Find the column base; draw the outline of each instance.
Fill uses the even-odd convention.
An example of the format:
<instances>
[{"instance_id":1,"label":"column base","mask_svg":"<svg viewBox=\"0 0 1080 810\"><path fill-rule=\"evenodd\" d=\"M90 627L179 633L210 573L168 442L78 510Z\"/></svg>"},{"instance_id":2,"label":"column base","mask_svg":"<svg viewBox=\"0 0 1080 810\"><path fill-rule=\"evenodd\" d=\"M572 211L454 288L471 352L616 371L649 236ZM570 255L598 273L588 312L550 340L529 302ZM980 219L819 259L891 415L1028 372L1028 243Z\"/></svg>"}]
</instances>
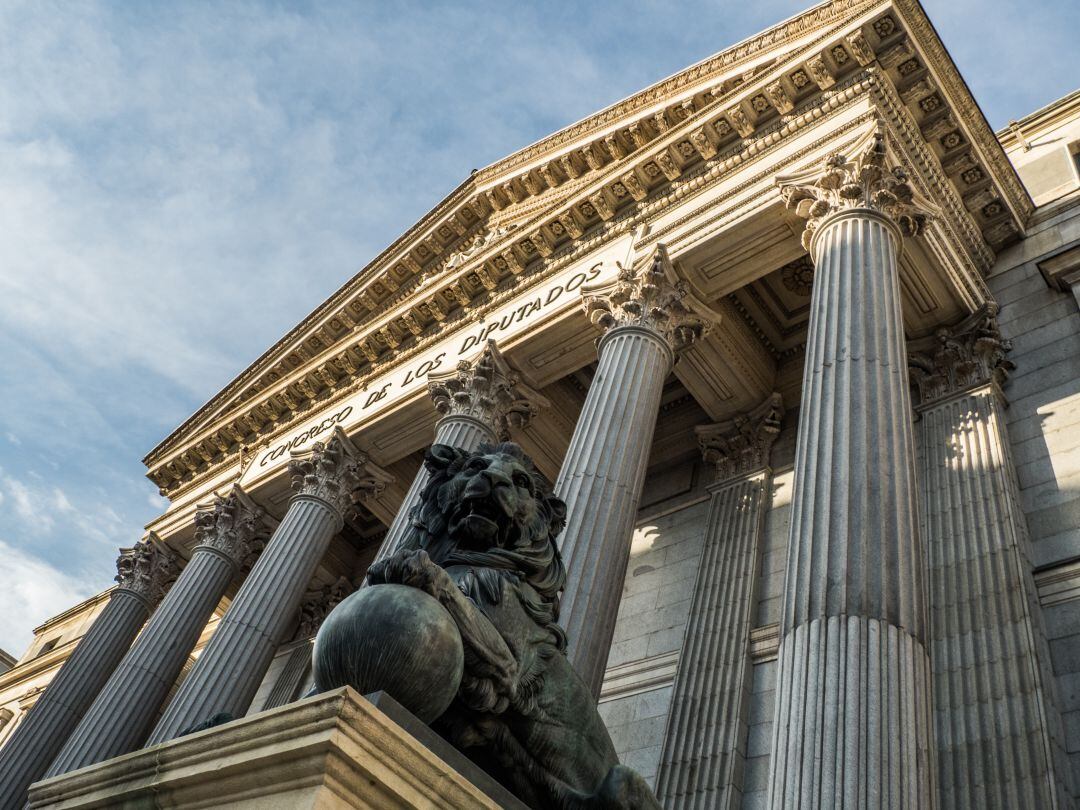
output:
<instances>
[{"instance_id":1,"label":"column base","mask_svg":"<svg viewBox=\"0 0 1080 810\"><path fill-rule=\"evenodd\" d=\"M213 808L236 810L292 810L296 808L375 808L452 807L467 810L527 810L526 806L393 701L381 694L367 698L346 687L36 783L31 789L29 807L38 810L72 810L76 808L153 806Z\"/></svg>"},{"instance_id":2,"label":"column base","mask_svg":"<svg viewBox=\"0 0 1080 810\"><path fill-rule=\"evenodd\" d=\"M880 619L836 616L800 624L782 639L778 664L777 695L782 697L776 713L769 807L778 810L797 808L924 810L935 807L929 698L930 662L922 645L902 629Z\"/></svg>"}]
</instances>

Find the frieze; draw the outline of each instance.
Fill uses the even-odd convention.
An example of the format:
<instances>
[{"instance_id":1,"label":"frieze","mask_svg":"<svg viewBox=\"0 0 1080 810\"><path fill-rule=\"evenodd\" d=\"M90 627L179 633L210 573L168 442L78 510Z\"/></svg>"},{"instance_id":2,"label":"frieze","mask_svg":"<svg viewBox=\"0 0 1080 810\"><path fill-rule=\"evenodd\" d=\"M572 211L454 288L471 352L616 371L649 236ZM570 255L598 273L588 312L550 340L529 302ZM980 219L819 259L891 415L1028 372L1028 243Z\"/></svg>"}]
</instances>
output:
<instances>
[{"instance_id":1,"label":"frieze","mask_svg":"<svg viewBox=\"0 0 1080 810\"><path fill-rule=\"evenodd\" d=\"M552 314L578 304L577 291L587 284L598 283L617 272L618 262L625 260L630 247L628 236L605 247L601 253L572 265L537 287L520 294L482 318L476 325L443 338L402 364L368 380L363 388L310 420L299 429L257 452L256 460L247 468L240 483L246 487L272 473L288 462L289 456L339 428L352 431L359 425L411 395L424 389L431 373L454 368L459 361L472 358L487 340L497 339L501 341L526 329L533 328Z\"/></svg>"}]
</instances>

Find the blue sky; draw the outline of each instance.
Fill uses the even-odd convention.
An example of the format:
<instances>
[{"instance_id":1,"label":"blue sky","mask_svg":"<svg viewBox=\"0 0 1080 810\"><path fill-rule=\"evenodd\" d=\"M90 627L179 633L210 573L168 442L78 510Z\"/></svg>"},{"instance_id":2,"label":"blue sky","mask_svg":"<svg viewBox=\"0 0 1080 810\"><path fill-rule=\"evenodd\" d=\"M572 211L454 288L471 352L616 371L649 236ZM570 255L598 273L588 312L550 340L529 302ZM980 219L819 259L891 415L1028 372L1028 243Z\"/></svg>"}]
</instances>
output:
<instances>
[{"instance_id":1,"label":"blue sky","mask_svg":"<svg viewBox=\"0 0 1080 810\"><path fill-rule=\"evenodd\" d=\"M710 3L702 2L387 3L1 2L0 7L0 428L0 647L21 655L37 623L110 584L117 547L137 541L145 523L165 508L139 462L150 448L463 179L467 173L807 7L803 2ZM929 14L995 129L1080 86L1080 57L1075 46L1080 14L1076 3L927 0Z\"/></svg>"}]
</instances>

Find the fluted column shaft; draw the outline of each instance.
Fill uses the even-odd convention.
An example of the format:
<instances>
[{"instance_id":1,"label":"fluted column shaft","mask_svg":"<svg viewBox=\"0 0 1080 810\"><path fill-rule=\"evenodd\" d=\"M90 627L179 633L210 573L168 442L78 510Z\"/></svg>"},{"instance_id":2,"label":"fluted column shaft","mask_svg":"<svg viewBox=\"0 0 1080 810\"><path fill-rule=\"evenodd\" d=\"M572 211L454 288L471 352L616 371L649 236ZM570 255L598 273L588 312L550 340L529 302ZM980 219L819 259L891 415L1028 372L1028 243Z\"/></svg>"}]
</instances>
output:
<instances>
[{"instance_id":1,"label":"fluted column shaft","mask_svg":"<svg viewBox=\"0 0 1080 810\"><path fill-rule=\"evenodd\" d=\"M918 528L912 419L897 265L900 231L892 219L870 208L851 207L821 218L810 246L816 267L801 402L779 658L769 802L771 808L928 808L934 806L931 735L925 564Z\"/></svg>"},{"instance_id":2,"label":"fluted column shaft","mask_svg":"<svg viewBox=\"0 0 1080 810\"><path fill-rule=\"evenodd\" d=\"M494 428L474 417L461 415L451 415L441 418L436 426L434 443L447 445L469 451L475 450L483 443L495 443L497 439ZM404 546L411 532L411 513L420 502L421 495L428 479L428 474L425 468L421 467L409 488L399 509L376 556L375 561L382 560Z\"/></svg>"},{"instance_id":3,"label":"fluted column shaft","mask_svg":"<svg viewBox=\"0 0 1080 810\"><path fill-rule=\"evenodd\" d=\"M147 744L151 745L174 738L187 728L222 712L238 718L246 711L276 650L295 618L309 583L331 540L342 529L343 521L339 507L315 495L298 494L291 500L287 513L220 622L211 640L150 736Z\"/></svg>"},{"instance_id":4,"label":"fluted column shaft","mask_svg":"<svg viewBox=\"0 0 1080 810\"><path fill-rule=\"evenodd\" d=\"M0 808L20 808L26 803L28 787L43 776L47 768L107 680L146 620L152 605L145 597L120 586L111 595L108 603L39 699L0 752Z\"/></svg>"},{"instance_id":5,"label":"fluted column shaft","mask_svg":"<svg viewBox=\"0 0 1080 810\"><path fill-rule=\"evenodd\" d=\"M996 385L987 384L938 400L922 409L923 468L921 477L931 585L931 637L940 806L950 808L1071 808L1060 718L1026 550L1026 526L1019 505L1000 398Z\"/></svg>"},{"instance_id":6,"label":"fluted column shaft","mask_svg":"<svg viewBox=\"0 0 1080 810\"><path fill-rule=\"evenodd\" d=\"M704 531L704 547L695 585L657 780L657 796L667 810L716 810L741 807L751 663L748 648L760 556L759 547L771 475L766 468L754 473L714 484Z\"/></svg>"},{"instance_id":7,"label":"fluted column shaft","mask_svg":"<svg viewBox=\"0 0 1080 810\"><path fill-rule=\"evenodd\" d=\"M567 631L569 659L595 696L599 694L615 624L628 559L630 543L665 380L673 364L672 349L661 334L645 326L631 325L612 328L600 341L598 367L573 434L554 490L567 504L567 525L559 542L568 577L561 604L561 622Z\"/></svg>"},{"instance_id":8,"label":"fluted column shaft","mask_svg":"<svg viewBox=\"0 0 1080 810\"><path fill-rule=\"evenodd\" d=\"M162 703L176 680L198 638L236 572L235 564L223 553L208 546L199 546L136 642L128 652L47 772L47 776L58 775L135 750L144 742Z\"/></svg>"}]
</instances>

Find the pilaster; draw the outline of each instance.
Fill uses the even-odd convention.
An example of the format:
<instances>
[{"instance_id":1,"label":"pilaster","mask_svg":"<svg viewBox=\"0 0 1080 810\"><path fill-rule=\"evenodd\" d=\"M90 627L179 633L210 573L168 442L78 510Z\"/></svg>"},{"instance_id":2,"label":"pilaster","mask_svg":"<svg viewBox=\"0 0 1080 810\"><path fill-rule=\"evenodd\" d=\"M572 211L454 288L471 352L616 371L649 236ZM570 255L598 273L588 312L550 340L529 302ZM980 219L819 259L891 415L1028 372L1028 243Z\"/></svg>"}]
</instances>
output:
<instances>
[{"instance_id":1,"label":"pilaster","mask_svg":"<svg viewBox=\"0 0 1080 810\"><path fill-rule=\"evenodd\" d=\"M101 613L0 752L0 807L21 808L26 801L29 785L40 778L98 694L176 574L177 566L173 554L152 535L132 548L122 550L117 562L117 585Z\"/></svg>"},{"instance_id":2,"label":"pilaster","mask_svg":"<svg viewBox=\"0 0 1080 810\"><path fill-rule=\"evenodd\" d=\"M237 717L246 711L276 650L293 624L312 576L333 536L340 530L357 500L378 495L388 478L337 428L328 442L316 442L308 452L294 455L289 467L294 493L286 514L220 622L213 637L149 738L150 745L181 735L184 730L222 713Z\"/></svg>"},{"instance_id":3,"label":"pilaster","mask_svg":"<svg viewBox=\"0 0 1080 810\"><path fill-rule=\"evenodd\" d=\"M1072 807L1062 729L1050 659L1028 555L1028 541L1005 424L1003 386L1014 365L1005 357L1011 347L997 329L997 305L989 304L960 323L910 345L909 367L918 395L922 444L921 507L928 549L930 582L930 638L937 742L939 799L941 807Z\"/></svg>"},{"instance_id":4,"label":"pilaster","mask_svg":"<svg viewBox=\"0 0 1080 810\"><path fill-rule=\"evenodd\" d=\"M696 428L705 461L713 466L716 480L710 487L710 506L704 530L704 544L679 663L657 781L657 796L668 810L741 807L752 666L748 648L760 558L760 541L771 481L769 454L780 427L783 410L780 394L773 394L754 411L721 424Z\"/></svg>"}]
</instances>

